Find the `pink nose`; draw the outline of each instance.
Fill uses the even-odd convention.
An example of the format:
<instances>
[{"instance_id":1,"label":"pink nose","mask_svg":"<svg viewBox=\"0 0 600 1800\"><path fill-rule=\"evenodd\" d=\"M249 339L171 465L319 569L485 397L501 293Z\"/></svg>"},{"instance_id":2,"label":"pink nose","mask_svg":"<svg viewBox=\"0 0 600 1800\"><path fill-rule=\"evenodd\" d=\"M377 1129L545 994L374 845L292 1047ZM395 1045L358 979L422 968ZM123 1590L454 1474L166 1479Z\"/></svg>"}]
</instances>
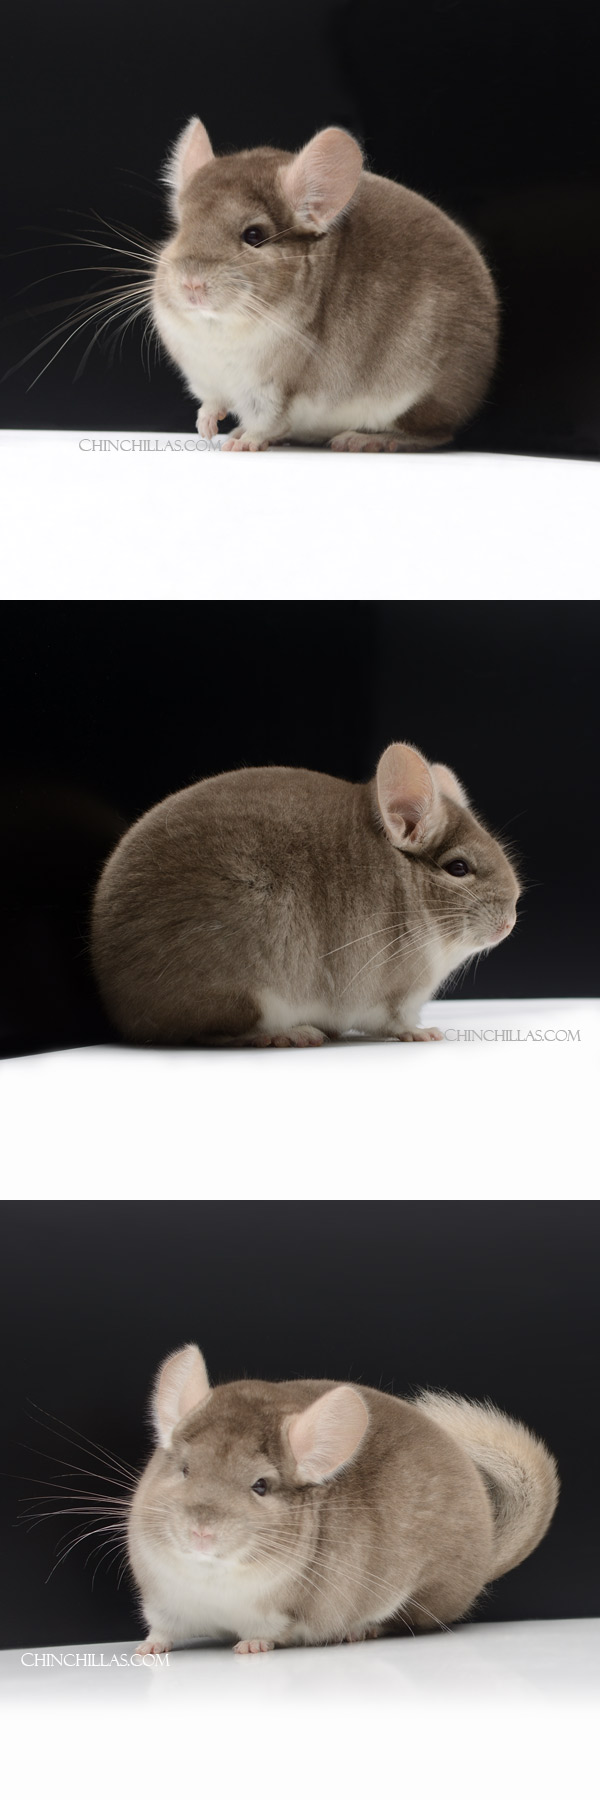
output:
<instances>
[{"instance_id":1,"label":"pink nose","mask_svg":"<svg viewBox=\"0 0 600 1800\"><path fill-rule=\"evenodd\" d=\"M194 303L199 304L206 298L206 282L200 279L191 277L182 280L182 287L188 299Z\"/></svg>"},{"instance_id":2,"label":"pink nose","mask_svg":"<svg viewBox=\"0 0 600 1800\"><path fill-rule=\"evenodd\" d=\"M499 926L495 935L499 937L509 934L512 930L516 922L516 913L514 913L509 917L504 917Z\"/></svg>"},{"instance_id":3,"label":"pink nose","mask_svg":"<svg viewBox=\"0 0 600 1800\"><path fill-rule=\"evenodd\" d=\"M198 1547L204 1550L211 1550L214 1545L214 1532L210 1529L206 1527L201 1529L193 1528L191 1534Z\"/></svg>"}]
</instances>

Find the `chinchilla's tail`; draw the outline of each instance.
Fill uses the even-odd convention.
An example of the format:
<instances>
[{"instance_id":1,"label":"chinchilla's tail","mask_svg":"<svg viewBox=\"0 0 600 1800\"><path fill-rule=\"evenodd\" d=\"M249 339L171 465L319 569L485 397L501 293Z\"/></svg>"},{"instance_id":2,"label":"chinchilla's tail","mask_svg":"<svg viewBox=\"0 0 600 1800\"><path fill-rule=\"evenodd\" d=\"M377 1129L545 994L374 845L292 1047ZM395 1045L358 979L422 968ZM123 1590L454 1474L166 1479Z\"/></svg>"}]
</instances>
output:
<instances>
[{"instance_id":1,"label":"chinchilla's tail","mask_svg":"<svg viewBox=\"0 0 600 1800\"><path fill-rule=\"evenodd\" d=\"M555 1460L545 1445L522 1424L508 1417L491 1404L475 1402L449 1394L423 1390L416 1396L415 1405L455 1440L472 1459L485 1481L494 1515L495 1549L493 1564L487 1579L493 1580L517 1565L534 1550L548 1529L558 1500L559 1480Z\"/></svg>"}]
</instances>

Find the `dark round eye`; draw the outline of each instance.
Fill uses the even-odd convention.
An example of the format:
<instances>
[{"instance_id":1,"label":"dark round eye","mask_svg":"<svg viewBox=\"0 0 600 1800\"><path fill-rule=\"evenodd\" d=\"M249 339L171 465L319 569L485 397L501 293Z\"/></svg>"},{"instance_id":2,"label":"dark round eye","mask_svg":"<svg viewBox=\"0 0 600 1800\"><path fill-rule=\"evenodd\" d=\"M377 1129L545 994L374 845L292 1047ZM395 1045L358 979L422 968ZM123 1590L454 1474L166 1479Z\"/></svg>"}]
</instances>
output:
<instances>
[{"instance_id":1,"label":"dark round eye","mask_svg":"<svg viewBox=\"0 0 600 1800\"><path fill-rule=\"evenodd\" d=\"M185 1463L181 1468L180 1472L182 1476L187 1477L189 1473L189 1466Z\"/></svg>"},{"instance_id":2,"label":"dark round eye","mask_svg":"<svg viewBox=\"0 0 600 1800\"><path fill-rule=\"evenodd\" d=\"M255 226L250 226L243 231L242 236L242 241L253 247L257 247L266 241L266 233L261 227Z\"/></svg>"},{"instance_id":3,"label":"dark round eye","mask_svg":"<svg viewBox=\"0 0 600 1800\"><path fill-rule=\"evenodd\" d=\"M461 859L457 859L443 866L445 871L453 876L458 878L466 876L471 872L470 867L466 861Z\"/></svg>"},{"instance_id":4,"label":"dark round eye","mask_svg":"<svg viewBox=\"0 0 600 1800\"><path fill-rule=\"evenodd\" d=\"M252 1489L257 1495L262 1496L268 1491L268 1483L264 1478L260 1478L252 1485Z\"/></svg>"}]
</instances>

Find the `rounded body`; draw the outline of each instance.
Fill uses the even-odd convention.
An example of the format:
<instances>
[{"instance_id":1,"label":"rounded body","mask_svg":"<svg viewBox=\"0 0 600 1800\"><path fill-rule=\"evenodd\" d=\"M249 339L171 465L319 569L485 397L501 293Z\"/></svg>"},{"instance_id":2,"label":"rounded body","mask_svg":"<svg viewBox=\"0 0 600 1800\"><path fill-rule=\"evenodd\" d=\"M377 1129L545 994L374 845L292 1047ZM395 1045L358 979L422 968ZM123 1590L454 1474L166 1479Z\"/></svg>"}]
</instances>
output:
<instances>
[{"instance_id":1,"label":"rounded body","mask_svg":"<svg viewBox=\"0 0 600 1800\"><path fill-rule=\"evenodd\" d=\"M425 1631L464 1615L484 1585L493 1564L493 1518L483 1478L466 1452L412 1404L369 1388L357 1387L369 1411L368 1431L356 1457L329 1482L300 1487L281 1449L285 1417L308 1406L336 1385L318 1380L271 1384L252 1380L215 1389L208 1407L191 1413L178 1434L175 1457L158 1448L144 1472L131 1508L128 1537L130 1562L153 1638L169 1644L193 1637L263 1639L280 1644L323 1643L387 1631ZM246 1460L259 1440L278 1470L278 1487L270 1516L254 1501L255 1519L244 1497ZM210 1557L189 1553L185 1521L210 1519L217 1535L217 1554ZM183 1493L173 1469L182 1453L191 1458L196 1457ZM173 1530L164 1517L171 1504ZM232 1540L221 1546L221 1530Z\"/></svg>"},{"instance_id":2,"label":"rounded body","mask_svg":"<svg viewBox=\"0 0 600 1800\"><path fill-rule=\"evenodd\" d=\"M326 232L314 234L301 227L282 189L281 177L294 161L287 152L263 148L211 160L183 189L178 233L163 246L157 263L152 306L158 335L217 430L216 418L231 411L240 419L240 430L266 441L329 442L349 432L398 432L398 448L424 448L451 441L456 429L473 416L486 394L497 357L498 302L493 279L481 253L467 233L428 199L386 178L362 171L350 205ZM232 218L237 207L240 225L261 208L269 238L252 252L233 234ZM189 304L189 281L197 275L204 282L204 304Z\"/></svg>"},{"instance_id":3,"label":"rounded body","mask_svg":"<svg viewBox=\"0 0 600 1800\"><path fill-rule=\"evenodd\" d=\"M465 807L441 795L432 839L423 854L399 851L383 828L376 783L354 784L302 769L242 769L202 781L160 802L126 833L103 870L93 904L91 943L95 973L108 1013L124 1036L142 1043L205 1043L279 1038L306 1026L331 1037L355 1029L374 1036L399 1035L416 1026L420 1006L453 969L494 937L493 928L519 889L501 848ZM478 876L462 883L449 877L442 865L457 845L478 859Z\"/></svg>"}]
</instances>

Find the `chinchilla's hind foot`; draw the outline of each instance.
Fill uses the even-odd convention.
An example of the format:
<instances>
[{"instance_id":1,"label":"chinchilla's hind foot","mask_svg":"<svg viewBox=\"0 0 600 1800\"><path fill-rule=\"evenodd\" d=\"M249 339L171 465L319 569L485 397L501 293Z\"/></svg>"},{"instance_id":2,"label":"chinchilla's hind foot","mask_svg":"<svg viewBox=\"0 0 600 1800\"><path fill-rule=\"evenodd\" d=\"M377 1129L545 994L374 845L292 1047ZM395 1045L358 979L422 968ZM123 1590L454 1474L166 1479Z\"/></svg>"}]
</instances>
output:
<instances>
[{"instance_id":1,"label":"chinchilla's hind foot","mask_svg":"<svg viewBox=\"0 0 600 1800\"><path fill-rule=\"evenodd\" d=\"M274 1034L266 1032L259 1032L241 1041L252 1047L260 1048L271 1047L319 1047L327 1041L325 1033L318 1028L308 1025L300 1025L287 1031Z\"/></svg>"},{"instance_id":2,"label":"chinchilla's hind foot","mask_svg":"<svg viewBox=\"0 0 600 1800\"><path fill-rule=\"evenodd\" d=\"M381 452L400 453L436 449L452 441L448 435L426 435L408 431L404 433L398 429L374 432L350 430L336 434L330 441L330 448L335 451L376 453Z\"/></svg>"}]
</instances>

